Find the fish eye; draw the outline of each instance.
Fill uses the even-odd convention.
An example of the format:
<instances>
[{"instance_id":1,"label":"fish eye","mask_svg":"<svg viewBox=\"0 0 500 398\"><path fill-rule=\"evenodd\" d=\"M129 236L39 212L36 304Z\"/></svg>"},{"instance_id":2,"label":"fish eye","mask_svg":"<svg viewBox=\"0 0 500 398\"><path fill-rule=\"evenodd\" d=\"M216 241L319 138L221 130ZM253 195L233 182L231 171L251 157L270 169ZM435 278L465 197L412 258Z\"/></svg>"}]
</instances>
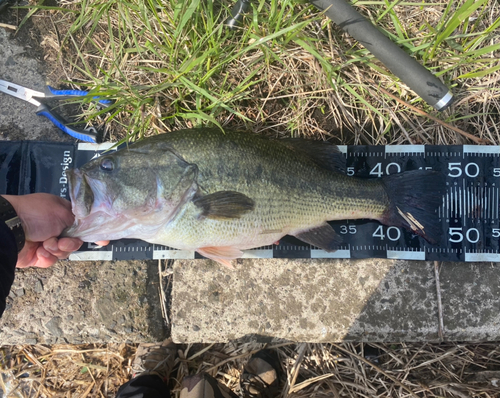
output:
<instances>
[{"instance_id":1,"label":"fish eye","mask_svg":"<svg viewBox=\"0 0 500 398\"><path fill-rule=\"evenodd\" d=\"M108 158L106 158L102 160L100 166L101 170L109 172L113 171L114 167L114 164L112 160Z\"/></svg>"}]
</instances>

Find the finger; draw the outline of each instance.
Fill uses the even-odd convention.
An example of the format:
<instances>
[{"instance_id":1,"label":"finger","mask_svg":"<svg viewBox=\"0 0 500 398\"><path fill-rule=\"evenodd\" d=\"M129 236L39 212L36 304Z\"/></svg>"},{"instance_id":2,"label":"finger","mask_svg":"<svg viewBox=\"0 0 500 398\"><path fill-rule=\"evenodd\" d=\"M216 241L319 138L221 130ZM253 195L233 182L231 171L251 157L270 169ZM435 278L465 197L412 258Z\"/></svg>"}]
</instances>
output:
<instances>
[{"instance_id":1,"label":"finger","mask_svg":"<svg viewBox=\"0 0 500 398\"><path fill-rule=\"evenodd\" d=\"M41 243L36 243L27 241L23 250L19 253L18 260L16 266L18 268L38 267L42 268L46 268L52 265L57 262L58 258L43 247Z\"/></svg>"},{"instance_id":2,"label":"finger","mask_svg":"<svg viewBox=\"0 0 500 398\"><path fill-rule=\"evenodd\" d=\"M39 245L35 244L32 242L26 241L24 247L18 255L18 260L16 266L18 268L27 268L35 265L37 261L37 256L36 252Z\"/></svg>"},{"instance_id":3,"label":"finger","mask_svg":"<svg viewBox=\"0 0 500 398\"><path fill-rule=\"evenodd\" d=\"M77 238L70 238L66 237L64 238L60 238L58 241L58 248L60 251L67 252L72 252L77 250L82 246L83 242L83 241Z\"/></svg>"},{"instance_id":4,"label":"finger","mask_svg":"<svg viewBox=\"0 0 500 398\"><path fill-rule=\"evenodd\" d=\"M50 252L50 253L54 253L58 251L59 251L58 242L58 240L55 236L44 241L43 244L44 249Z\"/></svg>"},{"instance_id":5,"label":"finger","mask_svg":"<svg viewBox=\"0 0 500 398\"><path fill-rule=\"evenodd\" d=\"M36 256L36 262L35 262L30 266L41 268L47 268L55 264L58 260L58 258L50 253L41 246L37 249Z\"/></svg>"},{"instance_id":6,"label":"finger","mask_svg":"<svg viewBox=\"0 0 500 398\"><path fill-rule=\"evenodd\" d=\"M75 238L62 238L58 240L57 238L51 238L43 242L43 248L52 255L60 259L66 259L71 253L79 248L83 242L79 239Z\"/></svg>"},{"instance_id":7,"label":"finger","mask_svg":"<svg viewBox=\"0 0 500 398\"><path fill-rule=\"evenodd\" d=\"M106 246L108 245L110 241L108 240L104 240L106 241L99 241L95 242L96 245L101 246Z\"/></svg>"},{"instance_id":8,"label":"finger","mask_svg":"<svg viewBox=\"0 0 500 398\"><path fill-rule=\"evenodd\" d=\"M50 238L43 242L43 247L48 251L55 255L59 252L70 252L78 250L83 243L84 242L77 238L61 238L59 239L54 237Z\"/></svg>"}]
</instances>

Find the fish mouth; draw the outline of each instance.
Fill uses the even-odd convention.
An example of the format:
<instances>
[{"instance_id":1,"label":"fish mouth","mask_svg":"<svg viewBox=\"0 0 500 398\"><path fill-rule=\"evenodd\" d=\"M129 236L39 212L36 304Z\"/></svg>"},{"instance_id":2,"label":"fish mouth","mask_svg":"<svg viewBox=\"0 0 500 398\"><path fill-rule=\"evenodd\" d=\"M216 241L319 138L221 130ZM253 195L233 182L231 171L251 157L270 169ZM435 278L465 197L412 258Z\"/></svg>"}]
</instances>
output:
<instances>
[{"instance_id":1,"label":"fish mouth","mask_svg":"<svg viewBox=\"0 0 500 398\"><path fill-rule=\"evenodd\" d=\"M93 242L104 240L118 239L122 238L122 234L113 234L105 230L114 224L116 229L121 231L120 227L127 224L123 218L108 214L106 210L106 206L109 202L105 202L105 194L102 193L103 187L99 181L91 178L79 169L67 170L69 194L72 207L72 211L75 217L73 224L62 232L61 236L66 237L75 237L87 242ZM103 230L103 225L107 227Z\"/></svg>"},{"instance_id":2,"label":"fish mouth","mask_svg":"<svg viewBox=\"0 0 500 398\"><path fill-rule=\"evenodd\" d=\"M83 173L79 169L67 170L67 173L70 199L72 204L72 211L76 218L82 218L87 216L90 214L94 201L94 194L91 187L88 183L87 179Z\"/></svg>"}]
</instances>

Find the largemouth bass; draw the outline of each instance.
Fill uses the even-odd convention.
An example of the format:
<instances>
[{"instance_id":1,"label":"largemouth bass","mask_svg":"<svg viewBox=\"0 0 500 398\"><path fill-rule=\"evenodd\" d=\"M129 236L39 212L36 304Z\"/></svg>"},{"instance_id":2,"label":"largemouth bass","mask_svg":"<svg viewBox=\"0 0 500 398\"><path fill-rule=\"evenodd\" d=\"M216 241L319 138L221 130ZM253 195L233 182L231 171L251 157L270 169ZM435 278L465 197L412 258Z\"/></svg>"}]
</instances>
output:
<instances>
[{"instance_id":1,"label":"largemouth bass","mask_svg":"<svg viewBox=\"0 0 500 398\"><path fill-rule=\"evenodd\" d=\"M113 153L109 152L78 169L68 171L71 201L76 223L66 231L65 236L77 237L89 242L127 238L134 238L179 249L194 250L204 256L229 266L230 260L239 257L243 250L273 244L285 235L290 235L327 251L334 251L343 240L326 221L350 219L374 219L386 225L403 227L431 242L436 242L441 232L436 210L441 203L445 187L443 174L437 172L416 170L374 179L364 179L346 176L340 172L343 157L335 146L317 141L287 139L275 140L249 133L205 129L183 130L148 138Z\"/></svg>"}]
</instances>

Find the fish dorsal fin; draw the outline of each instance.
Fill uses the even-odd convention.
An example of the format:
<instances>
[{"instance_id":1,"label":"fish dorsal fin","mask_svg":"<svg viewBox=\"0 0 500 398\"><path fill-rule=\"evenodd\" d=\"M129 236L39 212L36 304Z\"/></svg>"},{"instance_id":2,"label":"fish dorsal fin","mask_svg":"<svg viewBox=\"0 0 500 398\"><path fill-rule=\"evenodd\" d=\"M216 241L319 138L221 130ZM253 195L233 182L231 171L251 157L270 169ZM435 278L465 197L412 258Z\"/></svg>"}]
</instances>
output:
<instances>
[{"instance_id":1,"label":"fish dorsal fin","mask_svg":"<svg viewBox=\"0 0 500 398\"><path fill-rule=\"evenodd\" d=\"M340 151L337 146L324 141L300 139L298 138L287 138L277 141L294 151L299 152L306 156L319 166L328 170L338 172L345 173L346 169L346 158Z\"/></svg>"},{"instance_id":2,"label":"fish dorsal fin","mask_svg":"<svg viewBox=\"0 0 500 398\"><path fill-rule=\"evenodd\" d=\"M197 197L193 201L194 205L198 207L202 210L201 217L224 220L230 219L239 218L244 214L254 209L255 203L252 199L241 193L233 191L219 191L214 193Z\"/></svg>"},{"instance_id":3,"label":"fish dorsal fin","mask_svg":"<svg viewBox=\"0 0 500 398\"><path fill-rule=\"evenodd\" d=\"M244 253L240 250L231 246L222 246L218 247L205 247L197 249L196 251L205 257L216 261L230 269L235 269L232 265L230 260L238 258Z\"/></svg>"},{"instance_id":4,"label":"fish dorsal fin","mask_svg":"<svg viewBox=\"0 0 500 398\"><path fill-rule=\"evenodd\" d=\"M326 224L292 235L299 239L314 246L318 247L328 252L335 251L338 247L343 241L342 237L338 235L330 225L325 223Z\"/></svg>"}]
</instances>

